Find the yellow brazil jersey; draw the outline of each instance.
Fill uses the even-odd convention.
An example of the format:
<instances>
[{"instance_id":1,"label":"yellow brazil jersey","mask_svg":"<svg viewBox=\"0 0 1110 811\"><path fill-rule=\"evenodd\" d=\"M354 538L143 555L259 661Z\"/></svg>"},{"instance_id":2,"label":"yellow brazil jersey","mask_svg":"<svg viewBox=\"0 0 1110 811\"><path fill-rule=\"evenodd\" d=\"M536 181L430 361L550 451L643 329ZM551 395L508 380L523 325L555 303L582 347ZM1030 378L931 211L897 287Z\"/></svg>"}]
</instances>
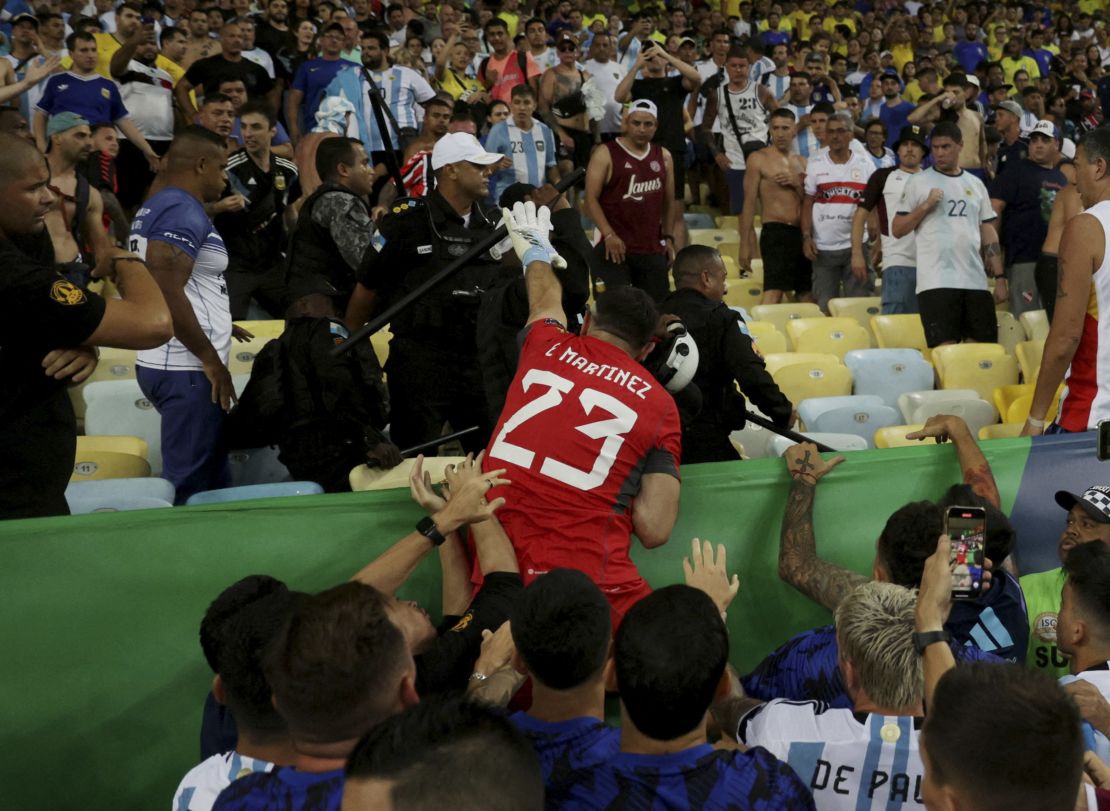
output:
<instances>
[{"instance_id":1,"label":"yellow brazil jersey","mask_svg":"<svg viewBox=\"0 0 1110 811\"><path fill-rule=\"evenodd\" d=\"M800 9L796 9L789 17L790 23L794 31L798 33L798 38L802 40L806 40L810 39L810 31L809 20L814 16L814 12L807 13Z\"/></svg>"},{"instance_id":2,"label":"yellow brazil jersey","mask_svg":"<svg viewBox=\"0 0 1110 811\"><path fill-rule=\"evenodd\" d=\"M519 15L508 11L502 11L496 16L505 22L509 30L510 39L511 38L516 36L520 19Z\"/></svg>"},{"instance_id":3,"label":"yellow brazil jersey","mask_svg":"<svg viewBox=\"0 0 1110 811\"><path fill-rule=\"evenodd\" d=\"M98 52L97 72L106 78L111 78L110 71L110 64L112 56L123 46L112 33L95 33ZM174 85L184 76L185 70L179 65L161 54L157 54L155 66L165 71L170 75ZM67 70L72 67L72 60L67 54L62 61L62 67Z\"/></svg>"},{"instance_id":4,"label":"yellow brazil jersey","mask_svg":"<svg viewBox=\"0 0 1110 811\"><path fill-rule=\"evenodd\" d=\"M855 21L852 17L847 17L842 20L837 20L831 16L825 18L823 22L823 29L830 34L835 30L835 26L843 24L850 28L854 34L857 32L857 26Z\"/></svg>"},{"instance_id":5,"label":"yellow brazil jersey","mask_svg":"<svg viewBox=\"0 0 1110 811\"><path fill-rule=\"evenodd\" d=\"M908 43L903 43L894 46L890 49L893 55L893 61L895 69L901 74L902 70L906 64L914 59L914 53L912 45Z\"/></svg>"}]
</instances>

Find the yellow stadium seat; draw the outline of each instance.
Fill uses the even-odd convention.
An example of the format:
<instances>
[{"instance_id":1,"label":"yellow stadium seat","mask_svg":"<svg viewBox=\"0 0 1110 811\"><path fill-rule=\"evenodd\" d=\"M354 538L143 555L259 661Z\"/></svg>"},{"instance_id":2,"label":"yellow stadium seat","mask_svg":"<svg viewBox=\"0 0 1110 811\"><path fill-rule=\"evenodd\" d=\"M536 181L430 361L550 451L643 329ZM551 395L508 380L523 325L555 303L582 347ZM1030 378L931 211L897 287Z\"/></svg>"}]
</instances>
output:
<instances>
[{"instance_id":1,"label":"yellow stadium seat","mask_svg":"<svg viewBox=\"0 0 1110 811\"><path fill-rule=\"evenodd\" d=\"M871 345L870 336L853 318L817 317L794 319L786 322L786 334L797 352L818 352L834 354L843 361L844 355L849 351L859 349L869 349Z\"/></svg>"},{"instance_id":2,"label":"yellow stadium seat","mask_svg":"<svg viewBox=\"0 0 1110 811\"><path fill-rule=\"evenodd\" d=\"M796 404L806 399L817 397L843 396L852 393L852 380L850 371L842 365L836 355L808 353L781 353L767 356L768 370L785 396Z\"/></svg>"},{"instance_id":3,"label":"yellow stadium seat","mask_svg":"<svg viewBox=\"0 0 1110 811\"><path fill-rule=\"evenodd\" d=\"M1016 347L1015 355L1018 361L1024 382L1032 384L1036 382L1044 350L1044 340L1021 341Z\"/></svg>"},{"instance_id":4,"label":"yellow stadium seat","mask_svg":"<svg viewBox=\"0 0 1110 811\"><path fill-rule=\"evenodd\" d=\"M975 389L981 398L990 402L997 387L1018 383L1018 370L1017 361L1012 357L1004 353L996 355L985 353L980 355L950 355L945 358L942 368L938 368L942 389Z\"/></svg>"},{"instance_id":5,"label":"yellow stadium seat","mask_svg":"<svg viewBox=\"0 0 1110 811\"><path fill-rule=\"evenodd\" d=\"M736 260L738 263L740 245L739 241L733 240L720 243L716 246L722 257L727 257Z\"/></svg>"},{"instance_id":6,"label":"yellow stadium seat","mask_svg":"<svg viewBox=\"0 0 1110 811\"><path fill-rule=\"evenodd\" d=\"M261 350L273 337L261 335L255 333L255 337L245 342L241 342L233 339L231 343L228 367L229 372L233 375L242 374L250 374L256 356Z\"/></svg>"},{"instance_id":7,"label":"yellow stadium seat","mask_svg":"<svg viewBox=\"0 0 1110 811\"><path fill-rule=\"evenodd\" d=\"M255 337L276 338L283 334L285 326L285 321L280 319L272 320L246 320L234 322L236 325L241 327L255 336Z\"/></svg>"},{"instance_id":8,"label":"yellow stadium seat","mask_svg":"<svg viewBox=\"0 0 1110 811\"><path fill-rule=\"evenodd\" d=\"M1018 344L1026 339L1023 327L1010 312L1002 310L996 310L997 324L997 343L1003 346L1008 354L1014 355Z\"/></svg>"},{"instance_id":9,"label":"yellow stadium seat","mask_svg":"<svg viewBox=\"0 0 1110 811\"><path fill-rule=\"evenodd\" d=\"M846 317L855 319L867 332L872 342L872 346L876 346L871 323L872 317L881 314L881 296L871 297L846 297L830 299L828 304L830 315L834 317Z\"/></svg>"},{"instance_id":10,"label":"yellow stadium seat","mask_svg":"<svg viewBox=\"0 0 1110 811\"><path fill-rule=\"evenodd\" d=\"M874 442L876 448L911 447L926 444L936 444L936 439L931 437L921 440L912 440L906 439L906 434L922 429L922 424L892 426L881 428L875 433Z\"/></svg>"},{"instance_id":11,"label":"yellow stadium seat","mask_svg":"<svg viewBox=\"0 0 1110 811\"><path fill-rule=\"evenodd\" d=\"M721 244L725 242L736 242L738 238L738 233L734 226L733 228L709 229L690 229L689 234L689 244L694 244L703 245L719 249Z\"/></svg>"},{"instance_id":12,"label":"yellow stadium seat","mask_svg":"<svg viewBox=\"0 0 1110 811\"><path fill-rule=\"evenodd\" d=\"M149 455L149 444L145 439L135 436L112 435L77 436L77 458L81 458L82 454L93 452L111 452L128 454L147 459Z\"/></svg>"},{"instance_id":13,"label":"yellow stadium seat","mask_svg":"<svg viewBox=\"0 0 1110 811\"><path fill-rule=\"evenodd\" d=\"M352 469L349 475L349 482L353 491L381 490L399 488L408 488L410 472L415 464L415 459L404 459L398 466L387 470L360 465ZM432 482L441 482L444 478L444 468L449 464L456 464L463 461L463 457L442 457L433 456L425 458L423 469L430 474Z\"/></svg>"},{"instance_id":14,"label":"yellow stadium seat","mask_svg":"<svg viewBox=\"0 0 1110 811\"><path fill-rule=\"evenodd\" d=\"M969 343L965 344L951 344L939 346L933 349L932 361L942 382L942 387L951 388L951 386L943 386L945 367L949 362L964 361L977 361L984 358L989 358L1006 354L1005 350L1000 344L976 343Z\"/></svg>"},{"instance_id":15,"label":"yellow stadium seat","mask_svg":"<svg viewBox=\"0 0 1110 811\"><path fill-rule=\"evenodd\" d=\"M1014 402L1023 397L1031 397L1034 391L1034 384L1018 384L1006 385L996 388L992 394L992 400L1001 417L1003 422L1006 422L1007 413Z\"/></svg>"},{"instance_id":16,"label":"yellow stadium seat","mask_svg":"<svg viewBox=\"0 0 1110 811\"><path fill-rule=\"evenodd\" d=\"M765 304L754 307L751 312L753 319L772 322L787 337L788 347L793 347L786 332L786 322L800 318L806 318L823 317L823 313L815 303L793 303Z\"/></svg>"},{"instance_id":17,"label":"yellow stadium seat","mask_svg":"<svg viewBox=\"0 0 1110 811\"><path fill-rule=\"evenodd\" d=\"M926 360L931 360L931 351L927 345L920 316L916 314L899 314L897 315L878 315L871 318L872 329L878 348L911 348L919 350Z\"/></svg>"},{"instance_id":18,"label":"yellow stadium seat","mask_svg":"<svg viewBox=\"0 0 1110 811\"><path fill-rule=\"evenodd\" d=\"M121 478L138 478L149 477L151 473L150 464L143 458L132 454L107 451L89 451L76 456L71 482Z\"/></svg>"},{"instance_id":19,"label":"yellow stadium seat","mask_svg":"<svg viewBox=\"0 0 1110 811\"><path fill-rule=\"evenodd\" d=\"M384 369L388 356L388 349L392 336L387 324L385 327L371 335L370 340L380 365Z\"/></svg>"},{"instance_id":20,"label":"yellow stadium seat","mask_svg":"<svg viewBox=\"0 0 1110 811\"><path fill-rule=\"evenodd\" d=\"M791 365L804 364L822 368L843 365L841 361L837 356L827 353L801 353L788 351L783 353L768 354L764 357L768 371L772 375L779 370Z\"/></svg>"},{"instance_id":21,"label":"yellow stadium seat","mask_svg":"<svg viewBox=\"0 0 1110 811\"><path fill-rule=\"evenodd\" d=\"M1037 310L1033 311L1028 311L1020 315L1020 322L1024 329L1029 340L1042 340L1046 339L1048 334L1050 325L1046 311L1042 310Z\"/></svg>"},{"instance_id":22,"label":"yellow stadium seat","mask_svg":"<svg viewBox=\"0 0 1110 811\"><path fill-rule=\"evenodd\" d=\"M728 305L743 307L750 313L753 308L759 306L763 293L762 281L758 279L730 280L724 300Z\"/></svg>"},{"instance_id":23,"label":"yellow stadium seat","mask_svg":"<svg viewBox=\"0 0 1110 811\"><path fill-rule=\"evenodd\" d=\"M1013 438L1019 436L1023 426L1019 424L1014 424L1003 423L981 427L978 433L979 440L984 440L1008 438Z\"/></svg>"},{"instance_id":24,"label":"yellow stadium seat","mask_svg":"<svg viewBox=\"0 0 1110 811\"><path fill-rule=\"evenodd\" d=\"M786 353L786 338L772 323L754 320L746 323L748 330L760 352L765 356L774 353L778 354Z\"/></svg>"},{"instance_id":25,"label":"yellow stadium seat","mask_svg":"<svg viewBox=\"0 0 1110 811\"><path fill-rule=\"evenodd\" d=\"M1024 424L1029 415L1033 398L1033 392L1029 392L1016 398L1010 405L1004 417L1004 422L1015 424ZM1045 417L1045 422L1048 423L1054 420L1058 414L1060 398L1063 390L1062 385L1055 394Z\"/></svg>"},{"instance_id":26,"label":"yellow stadium seat","mask_svg":"<svg viewBox=\"0 0 1110 811\"><path fill-rule=\"evenodd\" d=\"M738 261L730 256L722 255L722 261L725 267L727 279L732 280L738 279L740 278Z\"/></svg>"}]
</instances>

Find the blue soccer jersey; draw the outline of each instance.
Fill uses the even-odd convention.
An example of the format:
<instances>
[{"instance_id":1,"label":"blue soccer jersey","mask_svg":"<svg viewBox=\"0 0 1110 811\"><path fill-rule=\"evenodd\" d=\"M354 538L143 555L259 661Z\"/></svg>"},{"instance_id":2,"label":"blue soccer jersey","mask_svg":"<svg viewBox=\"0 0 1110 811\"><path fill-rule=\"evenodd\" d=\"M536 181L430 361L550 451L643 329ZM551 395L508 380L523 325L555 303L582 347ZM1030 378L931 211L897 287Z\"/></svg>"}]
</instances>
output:
<instances>
[{"instance_id":1,"label":"blue soccer jersey","mask_svg":"<svg viewBox=\"0 0 1110 811\"><path fill-rule=\"evenodd\" d=\"M49 77L35 109L49 116L63 112L73 112L85 118L90 124L111 123L127 117L128 113L116 83L98 74L82 76L70 71Z\"/></svg>"},{"instance_id":2,"label":"blue soccer jersey","mask_svg":"<svg viewBox=\"0 0 1110 811\"><path fill-rule=\"evenodd\" d=\"M340 769L321 773L300 772L290 767L284 767L268 772L254 773L237 779L221 792L212 807L213 811L339 811L342 798L344 781L344 770Z\"/></svg>"},{"instance_id":3,"label":"blue soccer jersey","mask_svg":"<svg viewBox=\"0 0 1110 811\"><path fill-rule=\"evenodd\" d=\"M527 736L539 756L545 784L549 787L565 783L576 771L597 766L610 760L619 753L620 741L619 731L596 718L584 717L561 722L544 722L523 712L518 712L510 717L511 721Z\"/></svg>"},{"instance_id":4,"label":"blue soccer jersey","mask_svg":"<svg viewBox=\"0 0 1110 811\"><path fill-rule=\"evenodd\" d=\"M671 754L657 755L619 754L605 764L577 772L567 785L551 787L546 794L546 808L567 811L587 811L591 809L641 809L653 811L687 811L691 809L729 809L733 811L802 811L814 808L812 795L793 770L764 749L756 747L744 752L716 749L707 744Z\"/></svg>"}]
</instances>

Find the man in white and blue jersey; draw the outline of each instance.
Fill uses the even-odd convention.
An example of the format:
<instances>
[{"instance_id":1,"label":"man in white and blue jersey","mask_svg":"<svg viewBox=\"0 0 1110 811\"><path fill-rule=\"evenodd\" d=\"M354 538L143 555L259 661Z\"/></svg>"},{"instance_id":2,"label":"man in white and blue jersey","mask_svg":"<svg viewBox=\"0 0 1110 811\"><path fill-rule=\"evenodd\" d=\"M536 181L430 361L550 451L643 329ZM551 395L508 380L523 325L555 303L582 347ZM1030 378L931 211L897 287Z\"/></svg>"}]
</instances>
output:
<instances>
[{"instance_id":1,"label":"man in white and blue jersey","mask_svg":"<svg viewBox=\"0 0 1110 811\"><path fill-rule=\"evenodd\" d=\"M511 90L511 118L493 125L485 143L486 151L502 154L506 158L498 165L502 168L491 176L491 195L494 202L499 200L502 192L515 182L522 182L537 187L544 186L545 178L556 184L559 179L553 134L548 126L532 117L536 107L535 93L530 85L518 85Z\"/></svg>"},{"instance_id":2,"label":"man in white and blue jersey","mask_svg":"<svg viewBox=\"0 0 1110 811\"><path fill-rule=\"evenodd\" d=\"M163 476L174 484L179 504L196 492L226 486L229 480L226 450L220 446L225 413L236 399L227 365L233 328L225 279L228 257L223 241L204 210L204 204L218 200L226 184L226 146L223 138L199 126L190 126L173 140L160 171L161 189L141 206L132 225L129 248L144 257L167 302L173 320L174 338L158 348L137 353L137 378L140 388L161 416Z\"/></svg>"},{"instance_id":3,"label":"man in white and blue jersey","mask_svg":"<svg viewBox=\"0 0 1110 811\"><path fill-rule=\"evenodd\" d=\"M390 66L388 59L388 36L380 31L375 30L363 33L361 43L362 62L379 91L396 124L386 115L390 148L397 154L399 165L403 151L396 128L414 135L420 128L423 117L423 104L435 96L435 92L428 82L412 69L400 65ZM379 130L369 98L369 90L363 70L359 66L353 65L340 71L326 88L325 97L342 96L353 104L356 110L346 134L361 141L370 155L372 166L383 162L386 149L386 141Z\"/></svg>"},{"instance_id":4,"label":"man in white and blue jersey","mask_svg":"<svg viewBox=\"0 0 1110 811\"><path fill-rule=\"evenodd\" d=\"M788 96L781 105L794 113L798 122L798 129L792 149L800 156L807 159L814 156L821 147L821 140L824 135L824 127L828 119L828 113L813 114L815 105L810 100L812 90L811 77L807 72L799 71L791 76Z\"/></svg>"},{"instance_id":5,"label":"man in white and blue jersey","mask_svg":"<svg viewBox=\"0 0 1110 811\"><path fill-rule=\"evenodd\" d=\"M850 593L836 610L835 621L840 653L840 668L853 704L852 709L833 709L819 701L792 701L777 699L752 706L752 698L733 699L723 716L726 729L735 729L737 741L749 747L762 747L789 764L812 792L816 807L821 810L896 809L920 807L923 767L918 748L918 730L924 713L922 663L914 643L915 595L910 589L889 583L868 582Z\"/></svg>"},{"instance_id":6,"label":"man in white and blue jersey","mask_svg":"<svg viewBox=\"0 0 1110 811\"><path fill-rule=\"evenodd\" d=\"M791 80L791 74L789 68L789 46L781 43L773 46L771 50L771 59L775 66L772 71L763 71L758 81L770 88L776 100L784 100L790 90Z\"/></svg>"}]
</instances>

